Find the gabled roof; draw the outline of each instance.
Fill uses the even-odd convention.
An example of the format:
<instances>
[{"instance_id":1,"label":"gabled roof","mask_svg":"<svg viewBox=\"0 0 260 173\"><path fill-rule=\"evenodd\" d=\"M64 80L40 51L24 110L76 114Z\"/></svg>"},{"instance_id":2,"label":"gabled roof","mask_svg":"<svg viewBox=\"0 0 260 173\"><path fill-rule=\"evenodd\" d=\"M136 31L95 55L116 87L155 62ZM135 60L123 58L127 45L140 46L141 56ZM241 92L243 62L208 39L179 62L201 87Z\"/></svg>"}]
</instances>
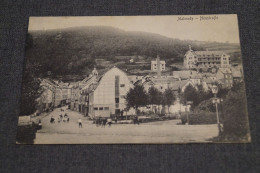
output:
<instances>
[{"instance_id":1,"label":"gabled roof","mask_svg":"<svg viewBox=\"0 0 260 173\"><path fill-rule=\"evenodd\" d=\"M211 73L207 72L208 73L202 73L201 76L204 77L216 77L216 74L215 73Z\"/></svg>"},{"instance_id":2,"label":"gabled roof","mask_svg":"<svg viewBox=\"0 0 260 173\"><path fill-rule=\"evenodd\" d=\"M160 60L160 63L165 64L166 62L164 60ZM157 63L157 61L156 60L152 60L151 63Z\"/></svg>"},{"instance_id":3,"label":"gabled roof","mask_svg":"<svg viewBox=\"0 0 260 173\"><path fill-rule=\"evenodd\" d=\"M196 71L187 70L185 71L173 71L172 74L174 78L189 79L201 79L201 75Z\"/></svg>"},{"instance_id":4,"label":"gabled roof","mask_svg":"<svg viewBox=\"0 0 260 173\"><path fill-rule=\"evenodd\" d=\"M127 74L122 70L115 66L109 69L105 72L104 72L102 76L98 76L96 81L98 82L92 84L91 86L93 86L93 89L89 92L92 92L97 88L103 77L106 73L113 69L117 69L123 73L127 76Z\"/></svg>"},{"instance_id":5,"label":"gabled roof","mask_svg":"<svg viewBox=\"0 0 260 173\"><path fill-rule=\"evenodd\" d=\"M189 80L183 80L181 81L176 81L168 86L170 87L170 88L176 91L177 89L178 91L180 87L181 90L187 83L190 83L192 85L194 84Z\"/></svg>"},{"instance_id":6,"label":"gabled roof","mask_svg":"<svg viewBox=\"0 0 260 173\"><path fill-rule=\"evenodd\" d=\"M211 51L205 50L207 51L192 51L193 54L199 56L199 57L203 57L206 56L204 57L219 56L220 57L225 54L226 55L223 51Z\"/></svg>"},{"instance_id":7,"label":"gabled roof","mask_svg":"<svg viewBox=\"0 0 260 173\"><path fill-rule=\"evenodd\" d=\"M236 70L237 71L232 71L232 76L236 78L241 78L242 77L242 73L240 71Z\"/></svg>"},{"instance_id":8,"label":"gabled roof","mask_svg":"<svg viewBox=\"0 0 260 173\"><path fill-rule=\"evenodd\" d=\"M90 76L92 77L88 78L88 80L84 82L82 82L83 87L82 88L82 89L86 89L92 84L97 82L98 77L96 76Z\"/></svg>"},{"instance_id":9,"label":"gabled roof","mask_svg":"<svg viewBox=\"0 0 260 173\"><path fill-rule=\"evenodd\" d=\"M208 84L213 84L214 82L211 78L207 77L203 77L202 81L207 83Z\"/></svg>"},{"instance_id":10,"label":"gabled roof","mask_svg":"<svg viewBox=\"0 0 260 173\"><path fill-rule=\"evenodd\" d=\"M230 68L220 68L217 70L224 74L228 73L232 73Z\"/></svg>"}]
</instances>

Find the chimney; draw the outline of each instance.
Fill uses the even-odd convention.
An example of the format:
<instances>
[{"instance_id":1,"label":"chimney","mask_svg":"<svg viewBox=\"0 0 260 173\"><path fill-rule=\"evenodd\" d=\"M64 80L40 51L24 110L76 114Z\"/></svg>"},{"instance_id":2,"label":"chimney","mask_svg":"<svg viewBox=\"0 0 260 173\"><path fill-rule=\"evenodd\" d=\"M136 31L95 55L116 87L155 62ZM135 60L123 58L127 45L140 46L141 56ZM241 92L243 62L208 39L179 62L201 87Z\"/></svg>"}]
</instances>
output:
<instances>
[{"instance_id":1,"label":"chimney","mask_svg":"<svg viewBox=\"0 0 260 173\"><path fill-rule=\"evenodd\" d=\"M156 59L157 65L157 75L159 79L161 76L161 71L160 58L158 54Z\"/></svg>"}]
</instances>

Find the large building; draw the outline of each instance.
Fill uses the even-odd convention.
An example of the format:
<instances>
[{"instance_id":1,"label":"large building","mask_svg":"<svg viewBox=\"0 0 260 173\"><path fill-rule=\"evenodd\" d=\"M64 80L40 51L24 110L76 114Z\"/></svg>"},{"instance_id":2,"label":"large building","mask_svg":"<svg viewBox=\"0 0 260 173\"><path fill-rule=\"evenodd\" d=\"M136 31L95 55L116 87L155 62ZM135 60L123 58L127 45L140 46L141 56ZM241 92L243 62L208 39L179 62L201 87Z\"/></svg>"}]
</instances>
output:
<instances>
[{"instance_id":1,"label":"large building","mask_svg":"<svg viewBox=\"0 0 260 173\"><path fill-rule=\"evenodd\" d=\"M216 68L223 67L230 67L230 56L225 53L222 51L208 51L210 50L202 51L193 51L191 48L191 46L189 46L189 49L186 53L184 57L184 67L188 69L192 69L193 68L198 69L209 68L218 67Z\"/></svg>"},{"instance_id":2,"label":"large building","mask_svg":"<svg viewBox=\"0 0 260 173\"><path fill-rule=\"evenodd\" d=\"M166 64L165 61L161 61L159 56L157 56L156 60L152 61L151 62L151 71L156 71L154 72L159 71L165 71L166 70L166 66L165 68Z\"/></svg>"},{"instance_id":3,"label":"large building","mask_svg":"<svg viewBox=\"0 0 260 173\"><path fill-rule=\"evenodd\" d=\"M126 108L126 102L125 98L127 93L132 86L132 84L129 80L127 75L123 71L116 67L114 67L108 71L99 79L98 84L91 88L91 85L88 92L89 94L89 111L88 115L93 118L101 116L102 117L110 117L110 115L120 115L122 111Z\"/></svg>"}]
</instances>

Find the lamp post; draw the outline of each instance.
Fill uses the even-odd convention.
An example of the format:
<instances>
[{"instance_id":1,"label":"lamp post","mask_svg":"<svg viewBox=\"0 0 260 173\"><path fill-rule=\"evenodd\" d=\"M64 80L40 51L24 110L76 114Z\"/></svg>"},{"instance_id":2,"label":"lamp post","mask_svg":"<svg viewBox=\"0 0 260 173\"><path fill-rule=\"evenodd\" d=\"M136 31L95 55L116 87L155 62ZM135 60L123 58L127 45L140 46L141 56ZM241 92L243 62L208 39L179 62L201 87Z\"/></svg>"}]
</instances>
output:
<instances>
[{"instance_id":1,"label":"lamp post","mask_svg":"<svg viewBox=\"0 0 260 173\"><path fill-rule=\"evenodd\" d=\"M219 101L217 97L218 89L219 88L215 85L213 85L211 89L213 94L214 94L213 104L214 103L215 103L216 109L217 122L218 126L219 134L220 136L221 130L219 118L218 109L218 103Z\"/></svg>"}]
</instances>

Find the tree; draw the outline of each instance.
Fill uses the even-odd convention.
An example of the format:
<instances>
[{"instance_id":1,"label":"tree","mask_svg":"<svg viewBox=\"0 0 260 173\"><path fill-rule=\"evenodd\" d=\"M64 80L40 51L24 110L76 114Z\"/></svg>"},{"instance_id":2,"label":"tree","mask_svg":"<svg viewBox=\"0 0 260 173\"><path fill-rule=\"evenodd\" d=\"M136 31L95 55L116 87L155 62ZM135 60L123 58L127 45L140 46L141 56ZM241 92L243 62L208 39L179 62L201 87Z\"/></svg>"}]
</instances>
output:
<instances>
[{"instance_id":1,"label":"tree","mask_svg":"<svg viewBox=\"0 0 260 173\"><path fill-rule=\"evenodd\" d=\"M41 66L37 63L33 63L32 61L28 60L27 61L22 80L22 87L20 105L20 114L18 115L29 115L35 112L38 103L37 103L36 99L38 99L42 92L42 90L40 84L41 83L40 78L39 80ZM26 37L26 48L25 46L26 51L30 50L33 46L33 38L31 34L27 34Z\"/></svg>"},{"instance_id":2,"label":"tree","mask_svg":"<svg viewBox=\"0 0 260 173\"><path fill-rule=\"evenodd\" d=\"M192 107L193 108L197 105L199 104L199 100L198 93L196 89L196 88L189 84L185 89L184 92L183 91L180 95L180 99L182 104L187 104L187 101L191 101L193 102Z\"/></svg>"},{"instance_id":3,"label":"tree","mask_svg":"<svg viewBox=\"0 0 260 173\"><path fill-rule=\"evenodd\" d=\"M131 88L127 94L126 97L127 106L128 108L133 107L136 111L136 115L137 113L138 107L142 106L146 106L148 103L148 95L144 89L145 88L141 85L138 85L134 86L134 88Z\"/></svg>"},{"instance_id":4,"label":"tree","mask_svg":"<svg viewBox=\"0 0 260 173\"><path fill-rule=\"evenodd\" d=\"M173 89L172 91L170 88L166 89L163 95L164 95L165 100L162 101L166 103L164 104L168 106L168 112L169 114L169 109L171 105L175 102L176 98L175 93L174 95Z\"/></svg>"},{"instance_id":5,"label":"tree","mask_svg":"<svg viewBox=\"0 0 260 173\"><path fill-rule=\"evenodd\" d=\"M150 89L149 87L148 95L149 93L148 97L149 95L149 104L153 105L151 106L156 105L160 105L161 101L161 97L160 96L161 94L157 88L153 87L151 87Z\"/></svg>"},{"instance_id":6,"label":"tree","mask_svg":"<svg viewBox=\"0 0 260 173\"><path fill-rule=\"evenodd\" d=\"M246 106L246 100L245 89L243 83L240 83L234 90L230 90L227 95L223 102L224 118L223 126L224 128L223 137L235 140L248 140L249 133L249 129L247 113Z\"/></svg>"},{"instance_id":7,"label":"tree","mask_svg":"<svg viewBox=\"0 0 260 173\"><path fill-rule=\"evenodd\" d=\"M39 65L35 64L30 64L32 63L28 62L25 69L22 82L21 100L20 109L20 115L29 115L35 112L38 104L37 100L40 96L42 92L42 90L40 84L41 82L39 78L38 79L39 73L38 74L39 69Z\"/></svg>"}]
</instances>

